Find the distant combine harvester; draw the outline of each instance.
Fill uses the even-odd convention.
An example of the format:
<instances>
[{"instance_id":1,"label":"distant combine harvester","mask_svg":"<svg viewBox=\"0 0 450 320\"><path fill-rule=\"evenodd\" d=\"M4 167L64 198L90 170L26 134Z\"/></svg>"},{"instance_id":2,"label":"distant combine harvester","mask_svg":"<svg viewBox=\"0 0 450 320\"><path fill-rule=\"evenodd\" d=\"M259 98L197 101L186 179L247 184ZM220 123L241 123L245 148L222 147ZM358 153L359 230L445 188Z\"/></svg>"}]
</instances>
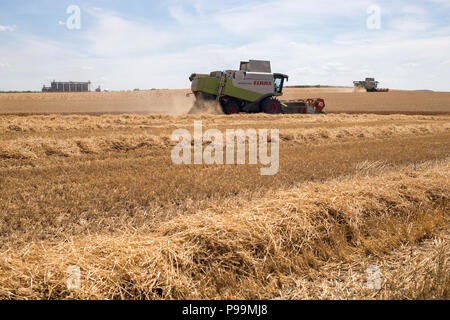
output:
<instances>
[{"instance_id":1,"label":"distant combine harvester","mask_svg":"<svg viewBox=\"0 0 450 320\"><path fill-rule=\"evenodd\" d=\"M363 81L354 81L354 87L356 91L361 89L364 90L364 89L368 92L389 92L389 89L385 88L378 88L379 82L374 80L376 79L374 78L367 78Z\"/></svg>"},{"instance_id":2,"label":"distant combine harvester","mask_svg":"<svg viewBox=\"0 0 450 320\"><path fill-rule=\"evenodd\" d=\"M91 83L90 81L86 82L60 82L52 81L50 87L43 86L42 91L43 92L89 92L90 90Z\"/></svg>"}]
</instances>

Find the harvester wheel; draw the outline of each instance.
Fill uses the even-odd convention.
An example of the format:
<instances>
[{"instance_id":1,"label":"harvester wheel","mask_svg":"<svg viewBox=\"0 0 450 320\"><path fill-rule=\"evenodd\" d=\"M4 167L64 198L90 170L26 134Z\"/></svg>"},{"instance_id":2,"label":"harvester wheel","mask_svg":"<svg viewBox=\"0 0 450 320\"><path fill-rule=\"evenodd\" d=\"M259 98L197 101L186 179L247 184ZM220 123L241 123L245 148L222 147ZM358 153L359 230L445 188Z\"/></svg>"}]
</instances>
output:
<instances>
[{"instance_id":1,"label":"harvester wheel","mask_svg":"<svg viewBox=\"0 0 450 320\"><path fill-rule=\"evenodd\" d=\"M223 109L224 113L228 115L237 114L240 112L240 108L239 104L235 101L228 101L223 105Z\"/></svg>"},{"instance_id":2,"label":"harvester wheel","mask_svg":"<svg viewBox=\"0 0 450 320\"><path fill-rule=\"evenodd\" d=\"M325 103L324 99L319 98L315 100L314 105L316 112L321 113L323 113L323 109L325 108Z\"/></svg>"},{"instance_id":3,"label":"harvester wheel","mask_svg":"<svg viewBox=\"0 0 450 320\"><path fill-rule=\"evenodd\" d=\"M261 104L262 110L264 113L273 114L280 114L282 110L282 108L281 104L279 100L273 97L269 97L269 98L264 99Z\"/></svg>"}]
</instances>

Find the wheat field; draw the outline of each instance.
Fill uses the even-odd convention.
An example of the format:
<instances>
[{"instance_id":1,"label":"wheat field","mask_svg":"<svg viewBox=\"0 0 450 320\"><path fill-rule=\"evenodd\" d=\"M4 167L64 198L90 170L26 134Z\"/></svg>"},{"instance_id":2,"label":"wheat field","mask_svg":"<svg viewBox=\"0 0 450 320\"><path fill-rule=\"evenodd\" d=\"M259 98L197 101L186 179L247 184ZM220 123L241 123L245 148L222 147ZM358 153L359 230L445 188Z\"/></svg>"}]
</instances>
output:
<instances>
[{"instance_id":1,"label":"wheat field","mask_svg":"<svg viewBox=\"0 0 450 320\"><path fill-rule=\"evenodd\" d=\"M178 90L150 90L118 92L51 93L10 93L0 94L0 114L36 114L67 113L71 114L138 113L176 114L180 115L188 112L192 105L194 98L186 88ZM353 88L285 88L282 100L288 100L312 98L324 98L326 102L326 112L331 113L344 113L415 114L429 115L442 114L450 114L449 106L450 92L426 92L393 90L387 93L353 92Z\"/></svg>"},{"instance_id":2,"label":"wheat field","mask_svg":"<svg viewBox=\"0 0 450 320\"><path fill-rule=\"evenodd\" d=\"M52 105L27 101L17 110L0 103L0 240L0 299L449 299L450 133L449 97L446 93L436 93L435 99L424 98L406 110L403 92L374 96L331 92L337 102L340 94L349 96L348 109L337 107L332 111L345 113L322 115L183 115L179 108L172 114L109 114L123 111L117 104L110 109L83 109L87 102L82 102L82 107L57 113L54 108L65 100L56 95ZM205 129L254 128L280 129L280 170L276 176L260 176L259 165L174 165L171 160L172 132L180 127L192 131L194 122L201 120ZM377 266L381 271L381 289L374 290L366 287L369 266ZM67 268L74 265L81 269L81 289L69 290ZM185 90L173 93L177 104L186 102ZM390 104L399 107L391 114L384 114ZM356 114L361 99L367 102ZM388 106L377 104L388 99Z\"/></svg>"}]
</instances>

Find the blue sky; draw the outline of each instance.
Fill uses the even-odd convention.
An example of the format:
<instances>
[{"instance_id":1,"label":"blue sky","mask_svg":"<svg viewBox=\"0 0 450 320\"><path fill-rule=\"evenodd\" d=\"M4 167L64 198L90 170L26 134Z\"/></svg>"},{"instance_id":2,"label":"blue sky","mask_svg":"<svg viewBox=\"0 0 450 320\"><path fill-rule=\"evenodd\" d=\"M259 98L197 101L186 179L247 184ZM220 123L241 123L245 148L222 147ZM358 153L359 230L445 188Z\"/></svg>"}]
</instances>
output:
<instances>
[{"instance_id":1,"label":"blue sky","mask_svg":"<svg viewBox=\"0 0 450 320\"><path fill-rule=\"evenodd\" d=\"M240 60L257 59L272 60L272 70L290 75L290 84L352 85L352 81L372 75L382 82L382 86L401 89L427 89L450 91L450 0L394 1L336 0L294 1L285 0L247 1L182 0L150 1L131 0L63 1L0 0L0 90L40 90L43 84L54 80L92 81L94 85L113 90L160 88L187 88L189 73L238 68ZM81 29L69 30L66 23L70 15L65 12L70 5L77 5L81 11ZM373 5L380 9L380 29L367 28L367 20L372 17L373 11L366 11Z\"/></svg>"}]
</instances>

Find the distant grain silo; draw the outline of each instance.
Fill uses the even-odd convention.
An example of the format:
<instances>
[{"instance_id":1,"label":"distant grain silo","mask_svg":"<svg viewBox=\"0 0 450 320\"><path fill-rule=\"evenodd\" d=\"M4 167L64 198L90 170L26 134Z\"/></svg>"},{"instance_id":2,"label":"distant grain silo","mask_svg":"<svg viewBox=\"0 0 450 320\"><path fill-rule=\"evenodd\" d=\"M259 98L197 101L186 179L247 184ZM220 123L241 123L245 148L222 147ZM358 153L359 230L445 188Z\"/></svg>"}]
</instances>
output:
<instances>
[{"instance_id":1,"label":"distant grain silo","mask_svg":"<svg viewBox=\"0 0 450 320\"><path fill-rule=\"evenodd\" d=\"M43 86L42 92L89 92L90 88L91 82L59 82L53 81L50 87Z\"/></svg>"}]
</instances>

